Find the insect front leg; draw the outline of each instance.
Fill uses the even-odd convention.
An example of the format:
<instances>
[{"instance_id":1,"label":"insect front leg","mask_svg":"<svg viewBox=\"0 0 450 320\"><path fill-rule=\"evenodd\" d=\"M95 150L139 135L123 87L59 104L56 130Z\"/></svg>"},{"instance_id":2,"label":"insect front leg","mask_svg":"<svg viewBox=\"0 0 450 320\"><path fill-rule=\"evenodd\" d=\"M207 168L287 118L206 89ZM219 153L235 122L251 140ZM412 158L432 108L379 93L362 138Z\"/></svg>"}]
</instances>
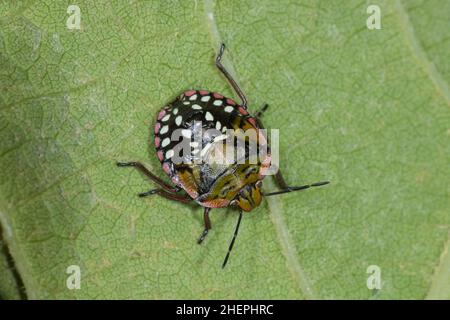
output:
<instances>
[{"instance_id":1,"label":"insect front leg","mask_svg":"<svg viewBox=\"0 0 450 320\"><path fill-rule=\"evenodd\" d=\"M317 187L325 185L329 183L329 181L317 182L309 185L295 186L289 186L286 182L282 174L280 168L274 176L277 185L280 190L273 192L263 193L264 196L271 196L290 192L304 190L313 187ZM255 118L260 128L264 128L262 121L259 117L262 113L266 111L268 107L267 103L257 114Z\"/></svg>"},{"instance_id":2,"label":"insect front leg","mask_svg":"<svg viewBox=\"0 0 450 320\"><path fill-rule=\"evenodd\" d=\"M260 118L265 112L268 108L269 106L268 104L264 104L262 108L258 111L256 112L255 116L256 118Z\"/></svg>"},{"instance_id":3,"label":"insect front leg","mask_svg":"<svg viewBox=\"0 0 450 320\"><path fill-rule=\"evenodd\" d=\"M216 58L216 65L217 67L227 79L241 100L241 105L245 110L247 107L247 99L243 92L237 83L233 78L231 75L225 68L222 64L221 61L225 49L225 45L226 44L222 43L218 54Z\"/></svg>"},{"instance_id":4,"label":"insect front leg","mask_svg":"<svg viewBox=\"0 0 450 320\"><path fill-rule=\"evenodd\" d=\"M283 190L284 189L289 189L289 187L286 182L281 172L281 169L278 169L277 173L275 175L275 180L278 187L279 188Z\"/></svg>"},{"instance_id":5,"label":"insect front leg","mask_svg":"<svg viewBox=\"0 0 450 320\"><path fill-rule=\"evenodd\" d=\"M267 193L263 193L264 196L271 196L286 193L295 191L299 191L311 188L312 187L317 187L325 185L329 183L329 181L325 181L313 183L308 185L296 186L289 186L286 182L282 174L280 169L279 168L277 172L275 175L275 181L277 185L280 190L272 192Z\"/></svg>"},{"instance_id":6,"label":"insect front leg","mask_svg":"<svg viewBox=\"0 0 450 320\"><path fill-rule=\"evenodd\" d=\"M279 168L275 176L275 180L278 187L283 190L288 189L289 189L289 187L285 181L280 169ZM257 122L259 127L263 130L264 126L260 118L263 114L268 108L269 106L268 104L264 104L262 108L256 113L254 118L255 118Z\"/></svg>"}]
</instances>

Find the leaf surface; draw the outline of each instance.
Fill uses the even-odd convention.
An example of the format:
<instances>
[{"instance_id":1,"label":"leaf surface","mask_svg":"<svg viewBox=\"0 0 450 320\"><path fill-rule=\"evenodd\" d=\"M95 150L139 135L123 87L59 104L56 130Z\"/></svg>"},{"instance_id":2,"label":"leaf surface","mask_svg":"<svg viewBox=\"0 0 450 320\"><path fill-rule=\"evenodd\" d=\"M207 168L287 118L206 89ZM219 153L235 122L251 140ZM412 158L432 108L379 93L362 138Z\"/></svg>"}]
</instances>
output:
<instances>
[{"instance_id":1,"label":"leaf surface","mask_svg":"<svg viewBox=\"0 0 450 320\"><path fill-rule=\"evenodd\" d=\"M67 4L53 1L1 3L0 8L0 191L0 221L6 243L25 286L28 298L279 298L353 298L364 299L449 298L449 280L450 136L450 26L448 1L371 1L381 8L382 30L368 30L366 1L260 1L206 2L196 1L133 2L77 1L81 14L81 30L67 30ZM222 209L212 211L213 229L202 246L195 245L202 228L202 208L174 203L155 196L142 200L135 195L154 186L132 169L118 169L114 161L141 160L156 174L165 178L153 150L151 130L158 110L187 88L208 89L234 98L234 94L214 65L214 57L221 42L226 42L225 63L248 96L252 113L265 103L271 105L263 118L265 126L280 130L280 164L290 185L327 180L333 182L326 187L269 198L257 210L245 215L237 242L226 270L220 268L237 219L236 211ZM368 290L366 269L373 264L381 268L382 290ZM67 266L81 266L81 290L66 288ZM0 297L9 278L2 272ZM276 188L270 178L265 180L265 191Z\"/></svg>"}]
</instances>

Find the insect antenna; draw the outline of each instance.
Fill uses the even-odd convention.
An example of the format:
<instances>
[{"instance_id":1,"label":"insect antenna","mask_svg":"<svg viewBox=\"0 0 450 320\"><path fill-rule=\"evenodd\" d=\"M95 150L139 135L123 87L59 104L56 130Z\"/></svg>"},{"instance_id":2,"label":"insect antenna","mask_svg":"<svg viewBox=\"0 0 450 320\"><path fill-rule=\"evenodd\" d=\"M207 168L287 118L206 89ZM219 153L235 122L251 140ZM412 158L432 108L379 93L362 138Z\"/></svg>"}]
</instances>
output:
<instances>
[{"instance_id":1,"label":"insect antenna","mask_svg":"<svg viewBox=\"0 0 450 320\"><path fill-rule=\"evenodd\" d=\"M230 252L232 251L234 244L236 238L238 233L240 224L242 217L242 210L240 210L240 212L238 220L233 237L233 238L229 246L229 248L222 265L222 269L225 267L229 258Z\"/></svg>"},{"instance_id":2,"label":"insect antenna","mask_svg":"<svg viewBox=\"0 0 450 320\"><path fill-rule=\"evenodd\" d=\"M304 190L313 187L317 187L329 184L331 182L327 181L322 181L324 182L319 182L308 185L299 186L289 187L285 189L273 192L265 193L262 194L265 196L270 196L282 194L291 192L296 191Z\"/></svg>"}]
</instances>

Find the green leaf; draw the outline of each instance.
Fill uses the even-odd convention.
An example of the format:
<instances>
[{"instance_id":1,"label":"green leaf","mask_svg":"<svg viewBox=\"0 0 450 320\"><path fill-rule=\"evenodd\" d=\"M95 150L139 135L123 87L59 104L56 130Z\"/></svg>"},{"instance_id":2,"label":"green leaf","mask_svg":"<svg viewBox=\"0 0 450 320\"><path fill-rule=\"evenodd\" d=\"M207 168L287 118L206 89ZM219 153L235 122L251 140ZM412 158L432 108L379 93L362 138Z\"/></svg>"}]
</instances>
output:
<instances>
[{"instance_id":1,"label":"green leaf","mask_svg":"<svg viewBox=\"0 0 450 320\"><path fill-rule=\"evenodd\" d=\"M371 1L381 8L381 31L366 28L367 1L217 1L159 1L143 2L75 1L81 11L81 30L69 30L66 25L68 2L52 1L2 2L0 8L0 218L4 239L29 298L358 298L362 299L449 298L450 154L450 40L449 1ZM263 119L266 127L279 129L281 166L289 183L294 185L330 179L330 186L269 198L257 209L245 215L237 242L226 270L220 268L237 219L235 210L212 210L213 229L202 246L195 244L202 229L202 209L197 206L186 206L154 196L143 200L135 195L154 186L132 169L116 168L115 161L140 160L161 178L166 178L153 151L151 132L157 110L187 88L207 89L236 97L214 65L213 60L221 41L226 43L225 63L249 97L252 113L265 103L271 104ZM66 269L73 264L81 268L81 289L68 290ZM382 289L368 290L368 266L380 267ZM0 289L12 278L2 271L0 275ZM269 177L264 184L265 191L276 187Z\"/></svg>"},{"instance_id":2,"label":"green leaf","mask_svg":"<svg viewBox=\"0 0 450 320\"><path fill-rule=\"evenodd\" d=\"M7 300L20 299L22 293L20 289L16 272L13 263L6 246L4 242L0 239L0 273L2 276L0 283L0 299L4 300L7 299Z\"/></svg>"}]
</instances>

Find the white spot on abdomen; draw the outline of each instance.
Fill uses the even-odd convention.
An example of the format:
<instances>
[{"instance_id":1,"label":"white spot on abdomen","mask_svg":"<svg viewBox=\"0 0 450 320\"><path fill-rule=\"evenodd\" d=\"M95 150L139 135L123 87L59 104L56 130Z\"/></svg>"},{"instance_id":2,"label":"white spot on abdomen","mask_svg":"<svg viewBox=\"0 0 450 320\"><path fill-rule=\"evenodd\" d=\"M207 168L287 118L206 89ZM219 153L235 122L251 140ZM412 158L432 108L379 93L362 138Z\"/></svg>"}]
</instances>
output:
<instances>
[{"instance_id":1,"label":"white spot on abdomen","mask_svg":"<svg viewBox=\"0 0 450 320\"><path fill-rule=\"evenodd\" d=\"M162 134L164 134L168 132L168 126L166 125L162 127L159 133Z\"/></svg>"},{"instance_id":2,"label":"white spot on abdomen","mask_svg":"<svg viewBox=\"0 0 450 320\"><path fill-rule=\"evenodd\" d=\"M170 159L174 154L174 152L171 148L171 150L168 150L166 153L166 159Z\"/></svg>"},{"instance_id":3,"label":"white spot on abdomen","mask_svg":"<svg viewBox=\"0 0 450 320\"><path fill-rule=\"evenodd\" d=\"M208 121L213 121L214 119L213 115L208 111L207 111L205 115L205 119Z\"/></svg>"},{"instance_id":4,"label":"white spot on abdomen","mask_svg":"<svg viewBox=\"0 0 450 320\"><path fill-rule=\"evenodd\" d=\"M163 140L161 145L163 148L170 144L170 138L166 137L168 138L166 138Z\"/></svg>"}]
</instances>

